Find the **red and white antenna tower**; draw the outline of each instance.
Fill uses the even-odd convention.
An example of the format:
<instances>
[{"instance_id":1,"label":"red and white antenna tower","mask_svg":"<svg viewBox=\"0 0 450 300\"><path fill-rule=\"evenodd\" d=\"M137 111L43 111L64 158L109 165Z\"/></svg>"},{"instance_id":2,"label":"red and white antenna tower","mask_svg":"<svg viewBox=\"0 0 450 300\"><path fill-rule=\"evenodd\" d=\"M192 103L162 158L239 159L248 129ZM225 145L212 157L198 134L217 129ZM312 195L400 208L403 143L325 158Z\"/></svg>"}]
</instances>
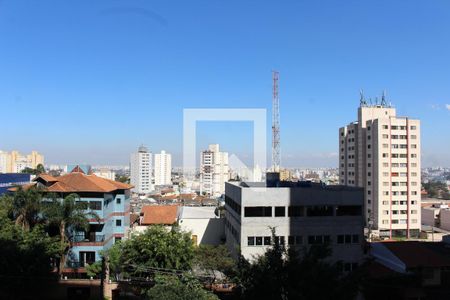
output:
<instances>
[{"instance_id":1,"label":"red and white antenna tower","mask_svg":"<svg viewBox=\"0 0 450 300\"><path fill-rule=\"evenodd\" d=\"M272 168L274 172L279 172L280 168L280 131L279 108L278 84L279 75L279 71L272 71L273 81L273 89L272 112Z\"/></svg>"}]
</instances>

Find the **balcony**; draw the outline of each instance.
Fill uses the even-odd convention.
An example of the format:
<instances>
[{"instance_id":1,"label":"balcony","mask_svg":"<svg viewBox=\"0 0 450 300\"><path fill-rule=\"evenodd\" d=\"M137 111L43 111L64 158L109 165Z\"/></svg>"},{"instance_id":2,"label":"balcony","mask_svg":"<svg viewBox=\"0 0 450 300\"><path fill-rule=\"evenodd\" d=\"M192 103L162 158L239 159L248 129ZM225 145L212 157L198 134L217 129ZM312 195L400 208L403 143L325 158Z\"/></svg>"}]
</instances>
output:
<instances>
[{"instance_id":1,"label":"balcony","mask_svg":"<svg viewBox=\"0 0 450 300\"><path fill-rule=\"evenodd\" d=\"M86 234L82 233L84 234L77 234L73 236L73 242L76 243L100 243L104 242L104 240L105 236L103 235L91 233L90 234Z\"/></svg>"}]
</instances>

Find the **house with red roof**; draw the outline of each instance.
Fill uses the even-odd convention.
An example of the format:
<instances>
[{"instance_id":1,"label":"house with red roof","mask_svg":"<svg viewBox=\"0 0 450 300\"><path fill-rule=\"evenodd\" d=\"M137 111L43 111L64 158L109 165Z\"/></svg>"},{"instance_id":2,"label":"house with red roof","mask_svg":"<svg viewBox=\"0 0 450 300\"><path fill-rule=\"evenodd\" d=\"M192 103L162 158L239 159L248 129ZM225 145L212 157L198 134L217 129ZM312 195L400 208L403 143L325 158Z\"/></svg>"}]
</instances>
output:
<instances>
[{"instance_id":1,"label":"house with red roof","mask_svg":"<svg viewBox=\"0 0 450 300\"><path fill-rule=\"evenodd\" d=\"M65 272L71 272L76 269L79 272L83 272L85 266L101 259L100 252L109 248L124 237L126 229L130 224L130 195L131 185L99 177L92 174L87 174L80 169L74 168L72 172L61 176L56 177L46 174L42 174L35 178L33 184L41 189L46 193L53 194L62 199L70 194L75 194L79 197L78 201L86 203L87 210L94 212L98 215L99 219L90 219L88 230L71 228L72 235L70 236L70 240L72 247L68 256Z\"/></svg>"}]
</instances>

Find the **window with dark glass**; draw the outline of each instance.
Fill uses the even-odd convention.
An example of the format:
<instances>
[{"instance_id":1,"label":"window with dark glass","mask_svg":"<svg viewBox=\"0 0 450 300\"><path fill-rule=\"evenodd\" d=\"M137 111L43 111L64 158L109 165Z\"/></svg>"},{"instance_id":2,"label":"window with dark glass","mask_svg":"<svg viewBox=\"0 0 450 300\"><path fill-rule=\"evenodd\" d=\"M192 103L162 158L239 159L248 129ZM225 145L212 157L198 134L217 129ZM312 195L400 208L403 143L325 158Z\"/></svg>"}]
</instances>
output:
<instances>
[{"instance_id":1,"label":"window with dark glass","mask_svg":"<svg viewBox=\"0 0 450 300\"><path fill-rule=\"evenodd\" d=\"M264 245L271 245L271 237L269 236L265 236L264 239Z\"/></svg>"},{"instance_id":2,"label":"window with dark glass","mask_svg":"<svg viewBox=\"0 0 450 300\"><path fill-rule=\"evenodd\" d=\"M288 236L288 245L294 245L295 243L295 236Z\"/></svg>"},{"instance_id":3,"label":"window with dark glass","mask_svg":"<svg viewBox=\"0 0 450 300\"><path fill-rule=\"evenodd\" d=\"M255 244L255 237L248 237L248 246L254 246Z\"/></svg>"},{"instance_id":4,"label":"window with dark glass","mask_svg":"<svg viewBox=\"0 0 450 300\"><path fill-rule=\"evenodd\" d=\"M263 245L263 237L256 237L256 245L259 246Z\"/></svg>"},{"instance_id":5,"label":"window with dark glass","mask_svg":"<svg viewBox=\"0 0 450 300\"><path fill-rule=\"evenodd\" d=\"M121 226L122 224L122 220L118 219L116 221L116 226Z\"/></svg>"},{"instance_id":6,"label":"window with dark glass","mask_svg":"<svg viewBox=\"0 0 450 300\"><path fill-rule=\"evenodd\" d=\"M289 206L288 209L288 216L291 217L303 217L304 215L304 206Z\"/></svg>"},{"instance_id":7,"label":"window with dark glass","mask_svg":"<svg viewBox=\"0 0 450 300\"><path fill-rule=\"evenodd\" d=\"M285 207L283 206L279 206L275 207L275 217L285 217Z\"/></svg>"},{"instance_id":8,"label":"window with dark glass","mask_svg":"<svg viewBox=\"0 0 450 300\"><path fill-rule=\"evenodd\" d=\"M244 209L244 213L245 217L271 217L272 215L272 207L270 206L257 206L255 207L245 207Z\"/></svg>"},{"instance_id":9,"label":"window with dark glass","mask_svg":"<svg viewBox=\"0 0 450 300\"><path fill-rule=\"evenodd\" d=\"M89 208L92 210L101 210L102 208L102 202L100 201L90 201L89 204Z\"/></svg>"},{"instance_id":10,"label":"window with dark glass","mask_svg":"<svg viewBox=\"0 0 450 300\"><path fill-rule=\"evenodd\" d=\"M309 217L331 216L333 216L333 207L331 206L307 206L306 212L307 211L306 215Z\"/></svg>"},{"instance_id":11,"label":"window with dark glass","mask_svg":"<svg viewBox=\"0 0 450 300\"><path fill-rule=\"evenodd\" d=\"M336 207L336 216L360 216L362 213L362 207L358 205L341 205Z\"/></svg>"},{"instance_id":12,"label":"window with dark glass","mask_svg":"<svg viewBox=\"0 0 450 300\"><path fill-rule=\"evenodd\" d=\"M352 235L352 243L359 243L359 235Z\"/></svg>"}]
</instances>

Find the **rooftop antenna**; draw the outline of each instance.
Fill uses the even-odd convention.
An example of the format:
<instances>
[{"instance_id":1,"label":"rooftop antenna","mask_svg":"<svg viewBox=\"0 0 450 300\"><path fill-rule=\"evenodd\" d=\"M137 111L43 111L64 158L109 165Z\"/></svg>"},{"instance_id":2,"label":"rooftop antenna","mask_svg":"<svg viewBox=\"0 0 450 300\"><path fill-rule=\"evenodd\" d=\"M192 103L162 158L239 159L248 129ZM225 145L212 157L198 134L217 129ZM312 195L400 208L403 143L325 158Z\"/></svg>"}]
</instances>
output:
<instances>
[{"instance_id":1,"label":"rooftop antenna","mask_svg":"<svg viewBox=\"0 0 450 300\"><path fill-rule=\"evenodd\" d=\"M367 104L366 100L365 99L363 89L360 89L360 106L366 106Z\"/></svg>"},{"instance_id":2,"label":"rooftop antenna","mask_svg":"<svg viewBox=\"0 0 450 300\"><path fill-rule=\"evenodd\" d=\"M386 90L383 90L382 95L381 105L384 107L385 106L387 106L386 97Z\"/></svg>"},{"instance_id":3,"label":"rooftop antenna","mask_svg":"<svg viewBox=\"0 0 450 300\"><path fill-rule=\"evenodd\" d=\"M279 172L280 166L280 135L279 112L279 104L278 87L279 71L272 71L273 83L273 88L272 111L272 168L274 172Z\"/></svg>"}]
</instances>

